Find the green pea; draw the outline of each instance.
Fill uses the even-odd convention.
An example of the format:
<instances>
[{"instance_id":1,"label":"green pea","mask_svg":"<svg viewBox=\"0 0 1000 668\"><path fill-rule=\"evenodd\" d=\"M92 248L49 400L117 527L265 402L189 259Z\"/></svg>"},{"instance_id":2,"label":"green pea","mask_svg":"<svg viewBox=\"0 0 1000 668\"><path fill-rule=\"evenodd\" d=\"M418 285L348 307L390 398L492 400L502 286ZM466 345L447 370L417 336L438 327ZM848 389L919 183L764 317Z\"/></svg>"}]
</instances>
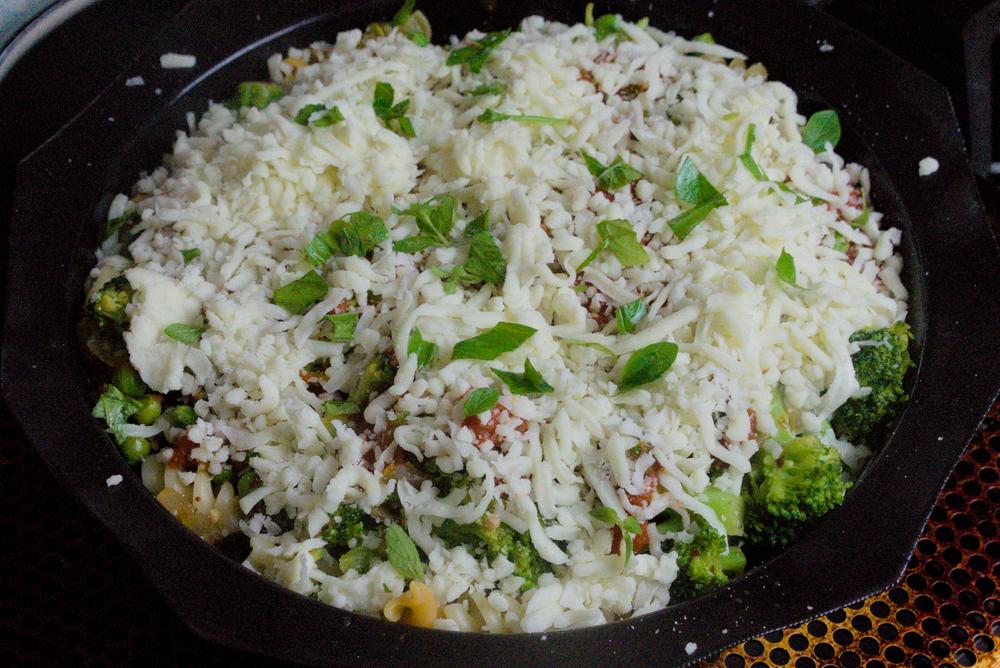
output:
<instances>
[{"instance_id":1,"label":"green pea","mask_svg":"<svg viewBox=\"0 0 1000 668\"><path fill-rule=\"evenodd\" d=\"M162 397L158 395L150 394L143 396L140 400L140 405L139 409L135 415L135 420L140 424L147 425L151 425L160 417L162 410Z\"/></svg>"},{"instance_id":2,"label":"green pea","mask_svg":"<svg viewBox=\"0 0 1000 668\"><path fill-rule=\"evenodd\" d=\"M142 461L142 459L150 453L150 446L149 442L146 438L131 436L126 438L121 447L122 453L129 464L136 464Z\"/></svg>"},{"instance_id":3,"label":"green pea","mask_svg":"<svg viewBox=\"0 0 1000 668\"><path fill-rule=\"evenodd\" d=\"M182 405L174 408L169 411L169 415L171 422L174 427L186 427L194 425L197 421L197 416L194 410L190 406Z\"/></svg>"},{"instance_id":4,"label":"green pea","mask_svg":"<svg viewBox=\"0 0 1000 668\"><path fill-rule=\"evenodd\" d=\"M129 365L124 364L116 367L112 380L112 384L125 394L129 396L138 398L147 392L148 388L141 379L137 371Z\"/></svg>"},{"instance_id":5,"label":"green pea","mask_svg":"<svg viewBox=\"0 0 1000 668\"><path fill-rule=\"evenodd\" d=\"M261 480L254 469L249 469L241 474L237 482L237 492L240 497L244 496L261 485Z\"/></svg>"}]
</instances>

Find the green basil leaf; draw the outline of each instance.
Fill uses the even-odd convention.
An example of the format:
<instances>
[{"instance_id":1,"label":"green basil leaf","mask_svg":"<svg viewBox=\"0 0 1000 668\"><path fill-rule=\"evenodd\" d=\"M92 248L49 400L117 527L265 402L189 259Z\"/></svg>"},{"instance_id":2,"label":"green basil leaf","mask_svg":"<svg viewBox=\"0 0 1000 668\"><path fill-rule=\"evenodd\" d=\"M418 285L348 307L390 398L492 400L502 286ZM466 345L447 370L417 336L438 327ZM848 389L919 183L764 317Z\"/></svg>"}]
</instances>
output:
<instances>
[{"instance_id":1,"label":"green basil leaf","mask_svg":"<svg viewBox=\"0 0 1000 668\"><path fill-rule=\"evenodd\" d=\"M182 249L180 252L185 264L189 263L200 255L201 253L200 249L194 248L196 249Z\"/></svg>"},{"instance_id":2,"label":"green basil leaf","mask_svg":"<svg viewBox=\"0 0 1000 668\"><path fill-rule=\"evenodd\" d=\"M338 563L341 572L345 574L352 569L360 575L367 573L370 569L375 556L372 550L363 546L359 546L349 550L339 557Z\"/></svg>"},{"instance_id":3,"label":"green basil leaf","mask_svg":"<svg viewBox=\"0 0 1000 668\"><path fill-rule=\"evenodd\" d=\"M392 85L386 82L377 82L375 87L372 106L375 114L391 129L404 136L411 137L415 136L412 123L405 115L409 107L410 100L406 99L394 105L395 95ZM397 125L393 127L392 121L396 121Z\"/></svg>"},{"instance_id":4,"label":"green basil leaf","mask_svg":"<svg viewBox=\"0 0 1000 668\"><path fill-rule=\"evenodd\" d=\"M408 33L409 39L419 46L424 47L428 46L430 42L428 36L421 31L415 31Z\"/></svg>"},{"instance_id":5,"label":"green basil leaf","mask_svg":"<svg viewBox=\"0 0 1000 668\"><path fill-rule=\"evenodd\" d=\"M307 256L312 260L311 252L315 252L317 258L321 258L323 254L321 246L324 241L330 247L331 253L336 252L342 255L364 257L388 237L388 231L384 222L379 216L363 211L358 211L332 223L326 235L318 235L310 245L317 244L311 251L306 251Z\"/></svg>"},{"instance_id":6,"label":"green basil leaf","mask_svg":"<svg viewBox=\"0 0 1000 668\"><path fill-rule=\"evenodd\" d=\"M174 323L167 326L164 330L164 334L180 342L190 345L197 343L205 330L201 327L194 326L182 323Z\"/></svg>"},{"instance_id":7,"label":"green basil leaf","mask_svg":"<svg viewBox=\"0 0 1000 668\"><path fill-rule=\"evenodd\" d=\"M511 31L508 29L500 31L487 33L483 38L467 46L456 49L451 52L446 62L448 66L467 64L471 72L479 73L494 49L507 39Z\"/></svg>"},{"instance_id":8,"label":"green basil leaf","mask_svg":"<svg viewBox=\"0 0 1000 668\"><path fill-rule=\"evenodd\" d=\"M322 300L327 294L329 287L323 277L315 271L310 271L299 278L275 290L272 301L293 315L301 313L314 304Z\"/></svg>"},{"instance_id":9,"label":"green basil leaf","mask_svg":"<svg viewBox=\"0 0 1000 668\"><path fill-rule=\"evenodd\" d=\"M748 128L745 141L744 152L738 157L744 166L757 181L768 181L767 176L753 158L751 152L752 147L755 141L755 125L751 124Z\"/></svg>"},{"instance_id":10,"label":"green basil leaf","mask_svg":"<svg viewBox=\"0 0 1000 668\"><path fill-rule=\"evenodd\" d=\"M468 223L463 231L463 237L470 238L481 232L489 232L488 213L485 212Z\"/></svg>"},{"instance_id":11,"label":"green basil leaf","mask_svg":"<svg viewBox=\"0 0 1000 668\"><path fill-rule=\"evenodd\" d=\"M486 283L499 285L504 282L506 275L506 263L499 245L489 232L483 230L472 237L467 260L462 267L463 272L466 276L481 280Z\"/></svg>"},{"instance_id":12,"label":"green basil leaf","mask_svg":"<svg viewBox=\"0 0 1000 668\"><path fill-rule=\"evenodd\" d=\"M408 355L413 354L417 355L418 369L425 367L430 364L437 353L438 349L438 345L432 342L424 340L418 328L414 327L409 338L407 352Z\"/></svg>"},{"instance_id":13,"label":"green basil leaf","mask_svg":"<svg viewBox=\"0 0 1000 668\"><path fill-rule=\"evenodd\" d=\"M140 402L136 399L125 395L116 387L110 384L99 398L92 412L93 417L105 420L108 432L112 434L116 442L120 445L126 440L125 426L128 419L140 410Z\"/></svg>"},{"instance_id":14,"label":"green basil leaf","mask_svg":"<svg viewBox=\"0 0 1000 668\"><path fill-rule=\"evenodd\" d=\"M621 156L616 156L610 164L605 166L585 151L581 150L581 154L589 171L595 178L598 189L611 192L619 189L642 178L643 174L625 163Z\"/></svg>"},{"instance_id":15,"label":"green basil leaf","mask_svg":"<svg viewBox=\"0 0 1000 668\"><path fill-rule=\"evenodd\" d=\"M779 258L776 263L776 272L779 279L791 285L797 285L796 280L796 270L793 257L782 248Z\"/></svg>"},{"instance_id":16,"label":"green basil leaf","mask_svg":"<svg viewBox=\"0 0 1000 668\"><path fill-rule=\"evenodd\" d=\"M595 342L577 340L565 339L562 342L567 345L577 345L591 348L604 354L614 356L615 352L606 346L602 344Z\"/></svg>"},{"instance_id":17,"label":"green basil leaf","mask_svg":"<svg viewBox=\"0 0 1000 668\"><path fill-rule=\"evenodd\" d=\"M693 229L708 216L711 211L728 203L724 196L704 177L689 157L685 157L680 166L675 182L675 193L678 199L685 202L696 204L693 208L683 212L671 219L668 224L680 240L684 240Z\"/></svg>"},{"instance_id":18,"label":"green basil leaf","mask_svg":"<svg viewBox=\"0 0 1000 668\"><path fill-rule=\"evenodd\" d=\"M510 114L498 112L491 108L487 108L476 118L479 123L490 124L506 120L511 120L524 123L549 124L555 125L568 123L569 119L534 115Z\"/></svg>"},{"instance_id":19,"label":"green basil leaf","mask_svg":"<svg viewBox=\"0 0 1000 668\"><path fill-rule=\"evenodd\" d=\"M583 261L580 265L577 266L576 270L578 273L595 260L607 247L607 240L602 237L597 246Z\"/></svg>"},{"instance_id":20,"label":"green basil leaf","mask_svg":"<svg viewBox=\"0 0 1000 668\"><path fill-rule=\"evenodd\" d=\"M621 527L622 522L617 513L611 508L604 506L593 509L589 513L591 517L607 524Z\"/></svg>"},{"instance_id":21,"label":"green basil leaf","mask_svg":"<svg viewBox=\"0 0 1000 668\"><path fill-rule=\"evenodd\" d=\"M594 3L588 3L585 8L584 22L586 26L593 28L596 41L600 42L611 34L623 32L618 28L617 21L617 17L612 14L601 15L595 19L593 15Z\"/></svg>"},{"instance_id":22,"label":"green basil leaf","mask_svg":"<svg viewBox=\"0 0 1000 668\"><path fill-rule=\"evenodd\" d=\"M685 211L668 221L668 224L680 241L683 241L698 224L700 223L719 205L713 202L705 202Z\"/></svg>"},{"instance_id":23,"label":"green basil leaf","mask_svg":"<svg viewBox=\"0 0 1000 668\"><path fill-rule=\"evenodd\" d=\"M498 81L492 81L494 82L484 83L464 93L464 94L473 96L488 95L499 95L506 91L507 86L504 82Z\"/></svg>"},{"instance_id":24,"label":"green basil leaf","mask_svg":"<svg viewBox=\"0 0 1000 668\"><path fill-rule=\"evenodd\" d=\"M716 42L713 36L710 32L706 32L698 35L692 38L691 41L693 41L710 44L715 44Z\"/></svg>"},{"instance_id":25,"label":"green basil leaf","mask_svg":"<svg viewBox=\"0 0 1000 668\"><path fill-rule=\"evenodd\" d=\"M553 392L554 388L546 382L539 372L531 364L530 360L526 359L523 373L519 373L497 369L493 369L494 373L506 384L511 393L517 395L540 394Z\"/></svg>"},{"instance_id":26,"label":"green basil leaf","mask_svg":"<svg viewBox=\"0 0 1000 668\"><path fill-rule=\"evenodd\" d=\"M675 182L675 193L678 199L687 203L700 204L712 201L725 201L720 192L710 183L698 169L690 157L685 157L682 162L678 171Z\"/></svg>"},{"instance_id":27,"label":"green basil leaf","mask_svg":"<svg viewBox=\"0 0 1000 668\"><path fill-rule=\"evenodd\" d=\"M312 241L303 248L303 255L317 268L322 267L334 254L337 244L333 241L328 232L324 232L315 236Z\"/></svg>"},{"instance_id":28,"label":"green basil leaf","mask_svg":"<svg viewBox=\"0 0 1000 668\"><path fill-rule=\"evenodd\" d=\"M337 418L341 418L347 416L361 413L361 407L356 403L348 401L326 401L324 404L324 411L325 415Z\"/></svg>"},{"instance_id":29,"label":"green basil leaf","mask_svg":"<svg viewBox=\"0 0 1000 668\"><path fill-rule=\"evenodd\" d=\"M621 219L614 219L597 223L598 234L607 242L607 246L616 257L623 267L632 267L645 265L650 259L645 247L640 244L635 233L629 222Z\"/></svg>"},{"instance_id":30,"label":"green basil leaf","mask_svg":"<svg viewBox=\"0 0 1000 668\"><path fill-rule=\"evenodd\" d=\"M123 228L128 227L141 220L141 215L136 209L125 213L119 216L106 221L103 232L102 240L110 237Z\"/></svg>"},{"instance_id":31,"label":"green basil leaf","mask_svg":"<svg viewBox=\"0 0 1000 668\"><path fill-rule=\"evenodd\" d=\"M845 253L849 252L849 241L839 232L835 230L833 231L834 239L833 249L838 252Z\"/></svg>"},{"instance_id":32,"label":"green basil leaf","mask_svg":"<svg viewBox=\"0 0 1000 668\"><path fill-rule=\"evenodd\" d=\"M623 521L621 525L622 530L636 535L642 531L641 525L639 523L634 517L628 516Z\"/></svg>"},{"instance_id":33,"label":"green basil leaf","mask_svg":"<svg viewBox=\"0 0 1000 668\"><path fill-rule=\"evenodd\" d=\"M411 204L406 210L396 211L398 215L413 216L420 232L418 236L427 240L419 242L409 242L411 247L418 247L422 250L432 245L449 246L452 242L450 234L455 222L455 199L448 195L438 195L424 202ZM401 252L415 252L402 250Z\"/></svg>"},{"instance_id":34,"label":"green basil leaf","mask_svg":"<svg viewBox=\"0 0 1000 668\"><path fill-rule=\"evenodd\" d=\"M863 206L862 213L857 216L854 220L850 222L850 225L855 228L862 228L866 226L869 220L870 214L867 198L867 194L862 189L862 194Z\"/></svg>"},{"instance_id":35,"label":"green basil leaf","mask_svg":"<svg viewBox=\"0 0 1000 668\"><path fill-rule=\"evenodd\" d=\"M615 191L642 178L643 174L633 168L623 161L622 156L617 156L601 173L597 178L597 187L602 190L611 191Z\"/></svg>"},{"instance_id":36,"label":"green basil leaf","mask_svg":"<svg viewBox=\"0 0 1000 668\"><path fill-rule=\"evenodd\" d=\"M424 567L414 542L400 525L393 524L388 527L385 535L387 559L396 571L405 579L410 580L422 578L424 573Z\"/></svg>"},{"instance_id":37,"label":"green basil leaf","mask_svg":"<svg viewBox=\"0 0 1000 668\"><path fill-rule=\"evenodd\" d=\"M239 84L236 97L226 105L237 110L243 107L255 107L259 109L264 109L271 103L286 95L283 89L279 84L268 82L260 82L252 81Z\"/></svg>"},{"instance_id":38,"label":"green basil leaf","mask_svg":"<svg viewBox=\"0 0 1000 668\"><path fill-rule=\"evenodd\" d=\"M616 308L615 313L619 334L623 334L632 332L647 313L647 306L641 298L634 301Z\"/></svg>"},{"instance_id":39,"label":"green basil leaf","mask_svg":"<svg viewBox=\"0 0 1000 668\"><path fill-rule=\"evenodd\" d=\"M333 326L332 333L328 339L335 342L348 342L352 339L358 323L359 317L359 313L339 313L324 316Z\"/></svg>"},{"instance_id":40,"label":"green basil leaf","mask_svg":"<svg viewBox=\"0 0 1000 668\"><path fill-rule=\"evenodd\" d=\"M437 240L428 236L422 235L417 235L408 237L393 242L393 249L397 252L408 254L417 253L439 244Z\"/></svg>"},{"instance_id":41,"label":"green basil leaf","mask_svg":"<svg viewBox=\"0 0 1000 668\"><path fill-rule=\"evenodd\" d=\"M816 153L824 152L827 142L835 148L841 137L841 127L838 114L835 110L829 109L813 113L808 120L802 132L802 141Z\"/></svg>"},{"instance_id":42,"label":"green basil leaf","mask_svg":"<svg viewBox=\"0 0 1000 668\"><path fill-rule=\"evenodd\" d=\"M303 125L308 125L310 117L315 113L326 110L326 106L322 104L309 104L302 107L296 114L293 120L297 123Z\"/></svg>"},{"instance_id":43,"label":"green basil leaf","mask_svg":"<svg viewBox=\"0 0 1000 668\"><path fill-rule=\"evenodd\" d=\"M464 417L469 417L474 415L478 415L493 408L497 403L499 396L499 391L494 388L488 387L483 387L474 390L468 394L463 406L463 413Z\"/></svg>"},{"instance_id":44,"label":"green basil leaf","mask_svg":"<svg viewBox=\"0 0 1000 668\"><path fill-rule=\"evenodd\" d=\"M536 332L535 328L530 327L516 323L501 322L494 327L479 335L459 342L455 346L453 352L453 359L495 360L501 354L515 350Z\"/></svg>"},{"instance_id":45,"label":"green basil leaf","mask_svg":"<svg viewBox=\"0 0 1000 668\"><path fill-rule=\"evenodd\" d=\"M677 344L670 342L662 342L648 345L634 352L625 364L619 384L619 393L625 392L655 381L667 371L675 360L678 352Z\"/></svg>"}]
</instances>

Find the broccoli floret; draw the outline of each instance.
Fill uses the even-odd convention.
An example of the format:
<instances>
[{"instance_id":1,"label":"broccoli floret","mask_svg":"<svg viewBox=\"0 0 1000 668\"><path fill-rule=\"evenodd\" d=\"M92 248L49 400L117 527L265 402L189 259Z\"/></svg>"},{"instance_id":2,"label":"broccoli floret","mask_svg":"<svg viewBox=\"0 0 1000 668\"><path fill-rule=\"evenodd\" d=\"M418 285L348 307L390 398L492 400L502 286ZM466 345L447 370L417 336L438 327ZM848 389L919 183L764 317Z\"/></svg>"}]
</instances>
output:
<instances>
[{"instance_id":1,"label":"broccoli floret","mask_svg":"<svg viewBox=\"0 0 1000 668\"><path fill-rule=\"evenodd\" d=\"M844 480L841 460L835 449L824 446L815 435L804 435L793 439L782 446L781 454L777 458L763 450L752 460L752 468L744 484L743 494L746 509L744 527L747 538L750 544L780 548L792 541L802 527L840 505L850 484Z\"/></svg>"},{"instance_id":2,"label":"broccoli floret","mask_svg":"<svg viewBox=\"0 0 1000 668\"><path fill-rule=\"evenodd\" d=\"M705 489L701 496L701 500L714 511L718 519L723 525L728 535L735 536L742 536L744 532L744 500L742 496L722 490L712 484Z\"/></svg>"},{"instance_id":3,"label":"broccoli floret","mask_svg":"<svg viewBox=\"0 0 1000 668\"><path fill-rule=\"evenodd\" d=\"M526 581L521 585L521 591L526 591L537 586L539 577L544 573L552 571L550 564L542 558L533 544L528 533L516 534L507 557L514 565L514 575L521 577Z\"/></svg>"},{"instance_id":4,"label":"broccoli floret","mask_svg":"<svg viewBox=\"0 0 1000 668\"><path fill-rule=\"evenodd\" d=\"M105 283L95 295L91 303L93 311L102 322L108 321L120 326L126 322L127 316L125 311L133 296L133 288L124 276L118 276Z\"/></svg>"},{"instance_id":5,"label":"broccoli floret","mask_svg":"<svg viewBox=\"0 0 1000 668\"><path fill-rule=\"evenodd\" d=\"M372 394L380 394L390 387L394 379L397 367L388 353L377 353L368 363L362 371L357 384L348 397L348 402L361 406L366 406Z\"/></svg>"},{"instance_id":6,"label":"broccoli floret","mask_svg":"<svg viewBox=\"0 0 1000 668\"><path fill-rule=\"evenodd\" d=\"M746 564L746 558L739 547L728 546L727 539L710 526L700 526L699 531L689 543L676 543L678 575L671 587L671 595L678 599L686 599L697 595L708 589L729 583L730 575L742 572Z\"/></svg>"},{"instance_id":7,"label":"broccoli floret","mask_svg":"<svg viewBox=\"0 0 1000 668\"><path fill-rule=\"evenodd\" d=\"M853 443L871 445L871 438L877 438L879 426L892 417L898 406L906 397L903 387L904 376L912 364L908 348L911 330L904 322L898 322L887 328L870 328L860 330L851 335L850 342L863 342L860 348L852 357L856 376L860 386L872 388L870 394L864 397L850 399L834 413L831 422L838 437Z\"/></svg>"},{"instance_id":8,"label":"broccoli floret","mask_svg":"<svg viewBox=\"0 0 1000 668\"><path fill-rule=\"evenodd\" d=\"M442 495L446 496L451 493L454 489L461 489L468 490L472 485L472 480L466 471L457 471L449 473L443 472L434 459L426 458L419 464L419 468L428 476L430 477L434 486L439 490Z\"/></svg>"},{"instance_id":9,"label":"broccoli floret","mask_svg":"<svg viewBox=\"0 0 1000 668\"><path fill-rule=\"evenodd\" d=\"M356 544L364 535L368 521L368 516L356 506L349 504L341 504L335 513L331 514L331 520L323 530L321 536L326 543L327 550L332 552L339 551L352 547L352 543Z\"/></svg>"},{"instance_id":10,"label":"broccoli floret","mask_svg":"<svg viewBox=\"0 0 1000 668\"><path fill-rule=\"evenodd\" d=\"M551 567L538 553L532 543L528 533L518 533L491 515L484 515L475 522L468 524L460 524L449 518L433 530L434 534L439 537L450 547L464 545L469 548L471 553L478 558L486 557L491 561L501 556L507 557L514 565L514 574L524 579L521 589L525 591L536 586L539 576L544 572L548 572Z\"/></svg>"}]
</instances>

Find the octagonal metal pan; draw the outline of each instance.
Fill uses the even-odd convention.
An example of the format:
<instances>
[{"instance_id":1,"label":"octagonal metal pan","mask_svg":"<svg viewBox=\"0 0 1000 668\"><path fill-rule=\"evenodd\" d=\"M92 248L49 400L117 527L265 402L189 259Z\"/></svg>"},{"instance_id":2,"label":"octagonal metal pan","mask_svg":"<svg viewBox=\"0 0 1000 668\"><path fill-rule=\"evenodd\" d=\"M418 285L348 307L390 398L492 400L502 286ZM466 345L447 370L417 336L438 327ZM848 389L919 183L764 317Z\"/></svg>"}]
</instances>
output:
<instances>
[{"instance_id":1,"label":"octagonal metal pan","mask_svg":"<svg viewBox=\"0 0 1000 668\"><path fill-rule=\"evenodd\" d=\"M817 616L893 584L900 576L937 492L996 393L1000 362L996 347L1000 331L998 251L977 197L948 95L941 85L834 19L792 0L672 0L599 6L635 19L648 14L653 25L691 35L704 32L766 64L772 76L798 90L803 111L827 105L839 110L845 129L841 153L872 168L874 203L903 233L903 249L919 363L908 403L890 438L839 507L786 551L723 588L646 616L587 629L496 636L414 629L339 610L291 592L243 568L183 528L148 493L89 414L88 373L74 333L98 231L112 194L128 190L140 172L157 166L188 111L201 112L209 99L228 98L236 82L263 77L267 55L391 16L399 0L351 1L308 0L217 2L199 0L188 5L150 44L149 49L67 126L19 165L11 232L3 358L3 391L20 424L51 469L129 549L149 577L194 632L221 643L307 664L421 665L489 663L500 665L680 664L708 656L751 636ZM570 23L583 17L583 1L557 0L500 3L484 0L423 6L438 36L511 26L530 13ZM161 70L158 55L170 51L197 55L197 66L189 70ZM918 177L917 162L929 154L942 164L934 176ZM143 75L146 86L126 88L124 79ZM113 473L126 476L123 483L109 489L105 481Z\"/></svg>"}]
</instances>

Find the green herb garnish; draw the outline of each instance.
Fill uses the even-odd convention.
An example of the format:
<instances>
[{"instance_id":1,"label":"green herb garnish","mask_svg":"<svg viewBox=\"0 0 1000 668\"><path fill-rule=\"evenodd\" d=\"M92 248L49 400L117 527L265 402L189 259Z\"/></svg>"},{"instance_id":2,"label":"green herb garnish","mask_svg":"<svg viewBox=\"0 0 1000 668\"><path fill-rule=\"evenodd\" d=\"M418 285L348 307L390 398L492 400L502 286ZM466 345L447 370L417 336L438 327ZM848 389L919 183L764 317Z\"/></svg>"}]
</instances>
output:
<instances>
[{"instance_id":1,"label":"green herb garnish","mask_svg":"<svg viewBox=\"0 0 1000 668\"><path fill-rule=\"evenodd\" d=\"M414 542L400 525L393 524L388 527L385 536L387 558L390 564L403 578L409 580L422 578L424 573L424 567Z\"/></svg>"},{"instance_id":2,"label":"green herb garnish","mask_svg":"<svg viewBox=\"0 0 1000 668\"><path fill-rule=\"evenodd\" d=\"M406 99L394 105L395 93L391 84L384 82L377 82L375 88L372 106L375 113L387 126L398 134L407 137L415 137L415 132L411 120L405 115L409 108L410 100Z\"/></svg>"},{"instance_id":3,"label":"green herb garnish","mask_svg":"<svg viewBox=\"0 0 1000 668\"><path fill-rule=\"evenodd\" d=\"M497 369L493 369L494 373L505 383L512 394L520 395L539 394L554 392L554 388L546 382L539 372L531 364L530 360L526 359L523 373L519 373Z\"/></svg>"},{"instance_id":4,"label":"green herb garnish","mask_svg":"<svg viewBox=\"0 0 1000 668\"><path fill-rule=\"evenodd\" d=\"M433 246L449 246L452 242L450 234L455 222L455 200L450 195L440 195L421 203L414 203L404 210L394 210L399 215L413 216L420 233L394 242L393 247L397 252L410 253L418 252Z\"/></svg>"},{"instance_id":5,"label":"green herb garnish","mask_svg":"<svg viewBox=\"0 0 1000 668\"><path fill-rule=\"evenodd\" d=\"M617 33L624 34L617 24L617 16L613 14L605 14L595 18L593 14L594 8L594 3L588 3L585 8L584 22L586 26L593 28L595 35L595 40L599 42L611 35Z\"/></svg>"},{"instance_id":6,"label":"green herb garnish","mask_svg":"<svg viewBox=\"0 0 1000 668\"><path fill-rule=\"evenodd\" d=\"M515 350L536 332L534 328L516 323L501 322L494 327L479 335L459 342L455 346L453 352L453 359L495 360L501 354Z\"/></svg>"},{"instance_id":7,"label":"green herb garnish","mask_svg":"<svg viewBox=\"0 0 1000 668\"><path fill-rule=\"evenodd\" d=\"M796 286L796 269L793 257L782 248L781 253L775 265L778 278L783 281L791 285Z\"/></svg>"},{"instance_id":8,"label":"green herb garnish","mask_svg":"<svg viewBox=\"0 0 1000 668\"><path fill-rule=\"evenodd\" d=\"M387 238L388 232L384 221L376 215L359 210L333 222L326 232L317 235L303 250L304 255L315 267L322 267L334 254L363 257L373 251L375 247Z\"/></svg>"},{"instance_id":9,"label":"green herb garnish","mask_svg":"<svg viewBox=\"0 0 1000 668\"><path fill-rule=\"evenodd\" d=\"M184 249L180 250L184 263L187 264L199 256L201 253L200 249L194 248L196 249Z\"/></svg>"},{"instance_id":10,"label":"green herb garnish","mask_svg":"<svg viewBox=\"0 0 1000 668\"><path fill-rule=\"evenodd\" d=\"M606 165L601 163L585 151L581 150L581 154L589 171L595 178L598 189L610 192L617 190L642 178L643 174L625 163L620 156L616 156L610 164Z\"/></svg>"},{"instance_id":11,"label":"green herb garnish","mask_svg":"<svg viewBox=\"0 0 1000 668\"><path fill-rule=\"evenodd\" d=\"M467 46L456 49L449 54L446 64L450 66L455 65L467 64L471 72L479 73L494 49L507 39L511 31L507 29L488 33L481 39L473 42Z\"/></svg>"},{"instance_id":12,"label":"green herb garnish","mask_svg":"<svg viewBox=\"0 0 1000 668\"><path fill-rule=\"evenodd\" d=\"M140 408L140 402L136 399L125 395L116 387L112 385L107 387L98 400L92 412L93 417L103 419L106 423L108 432L112 434L119 445L123 444L126 438L125 427L127 420L138 412Z\"/></svg>"},{"instance_id":13,"label":"green herb garnish","mask_svg":"<svg viewBox=\"0 0 1000 668\"><path fill-rule=\"evenodd\" d=\"M813 113L808 120L802 132L802 141L816 153L824 151L827 143L835 148L841 137L841 127L838 114L835 110L829 109Z\"/></svg>"},{"instance_id":14,"label":"green herb garnish","mask_svg":"<svg viewBox=\"0 0 1000 668\"><path fill-rule=\"evenodd\" d=\"M355 332L359 318L359 313L338 313L324 316L327 321L331 323L332 327L332 332L328 339L334 342L350 342Z\"/></svg>"},{"instance_id":15,"label":"green herb garnish","mask_svg":"<svg viewBox=\"0 0 1000 668\"><path fill-rule=\"evenodd\" d=\"M504 82L498 81L494 81L481 84L470 90L465 92L466 95L478 96L483 95L499 95L506 91L507 86Z\"/></svg>"},{"instance_id":16,"label":"green herb garnish","mask_svg":"<svg viewBox=\"0 0 1000 668\"><path fill-rule=\"evenodd\" d=\"M641 298L634 301L616 308L615 315L619 334L623 334L632 332L647 313L647 306Z\"/></svg>"},{"instance_id":17,"label":"green herb garnish","mask_svg":"<svg viewBox=\"0 0 1000 668\"><path fill-rule=\"evenodd\" d=\"M633 537L641 532L642 528L638 521L633 517L629 516L622 520L614 510L608 507L601 507L591 510L590 516L604 523L618 527L622 533L623 542L625 543L625 566L627 566L633 553Z\"/></svg>"},{"instance_id":18,"label":"green herb garnish","mask_svg":"<svg viewBox=\"0 0 1000 668\"><path fill-rule=\"evenodd\" d=\"M227 108L238 110L244 107L255 107L259 109L264 109L271 103L283 97L286 93L279 84L268 82L260 82L252 81L239 84L236 96L226 103Z\"/></svg>"},{"instance_id":19,"label":"green herb garnish","mask_svg":"<svg viewBox=\"0 0 1000 668\"><path fill-rule=\"evenodd\" d=\"M356 403L348 401L324 401L324 415L340 419L347 416L361 413L361 407Z\"/></svg>"},{"instance_id":20,"label":"green herb garnish","mask_svg":"<svg viewBox=\"0 0 1000 668\"><path fill-rule=\"evenodd\" d=\"M678 352L677 344L670 342L662 342L648 345L634 352L625 364L619 384L619 393L625 392L655 381L669 369L675 360Z\"/></svg>"},{"instance_id":21,"label":"green herb garnish","mask_svg":"<svg viewBox=\"0 0 1000 668\"><path fill-rule=\"evenodd\" d=\"M607 355L616 356L615 352L606 346L600 343L587 341L569 339L565 339L561 342L567 345L583 346L590 348Z\"/></svg>"},{"instance_id":22,"label":"green herb garnish","mask_svg":"<svg viewBox=\"0 0 1000 668\"><path fill-rule=\"evenodd\" d=\"M463 413L464 417L469 417L480 414L493 408L497 403L499 396L499 391L494 388L488 387L483 387L474 390L469 393L463 405Z\"/></svg>"},{"instance_id":23,"label":"green herb garnish","mask_svg":"<svg viewBox=\"0 0 1000 668\"><path fill-rule=\"evenodd\" d=\"M329 286L321 275L315 271L310 271L299 278L275 290L273 296L273 303L283 308L291 314L300 314L310 306L322 300L329 290Z\"/></svg>"},{"instance_id":24,"label":"green herb garnish","mask_svg":"<svg viewBox=\"0 0 1000 668\"><path fill-rule=\"evenodd\" d=\"M675 182L675 192L678 200L696 205L670 220L668 224L680 240L684 240L693 229L706 218L711 211L728 203L724 196L704 177L689 157L685 157L678 171Z\"/></svg>"},{"instance_id":25,"label":"green herb garnish","mask_svg":"<svg viewBox=\"0 0 1000 668\"><path fill-rule=\"evenodd\" d=\"M198 342L205 329L201 327L190 325L183 323L174 323L167 326L164 330L164 334L182 343L192 345Z\"/></svg>"},{"instance_id":26,"label":"green herb garnish","mask_svg":"<svg viewBox=\"0 0 1000 668\"><path fill-rule=\"evenodd\" d=\"M414 327L408 340L407 355L415 354L417 356L418 368L422 368L430 364L438 350L437 344L424 340L418 328Z\"/></svg>"},{"instance_id":27,"label":"green herb garnish","mask_svg":"<svg viewBox=\"0 0 1000 668\"><path fill-rule=\"evenodd\" d=\"M578 267L576 271L580 271L594 260L606 249L610 249L623 267L630 267L641 266L649 262L649 256L645 248L639 242L635 232L628 221L620 219L599 222L596 227L601 240L598 245Z\"/></svg>"},{"instance_id":28,"label":"green herb garnish","mask_svg":"<svg viewBox=\"0 0 1000 668\"><path fill-rule=\"evenodd\" d=\"M757 181L768 181L767 176L753 158L751 154L751 150L755 140L755 125L751 124L747 130L743 153L739 156L739 160Z\"/></svg>"},{"instance_id":29,"label":"green herb garnish","mask_svg":"<svg viewBox=\"0 0 1000 668\"><path fill-rule=\"evenodd\" d=\"M838 252L845 253L849 252L849 241L839 232L835 230L833 231L834 239L833 249Z\"/></svg>"},{"instance_id":30,"label":"green herb garnish","mask_svg":"<svg viewBox=\"0 0 1000 668\"><path fill-rule=\"evenodd\" d=\"M329 108L321 104L309 104L301 108L294 118L294 121L302 125L311 125L315 127L328 127L344 120L344 117L337 106L334 106Z\"/></svg>"},{"instance_id":31,"label":"green herb garnish","mask_svg":"<svg viewBox=\"0 0 1000 668\"><path fill-rule=\"evenodd\" d=\"M498 112L489 107L476 118L479 123L490 124L506 120L511 120L523 123L548 124L552 125L565 124L569 122L569 119L534 115L510 114Z\"/></svg>"}]
</instances>

